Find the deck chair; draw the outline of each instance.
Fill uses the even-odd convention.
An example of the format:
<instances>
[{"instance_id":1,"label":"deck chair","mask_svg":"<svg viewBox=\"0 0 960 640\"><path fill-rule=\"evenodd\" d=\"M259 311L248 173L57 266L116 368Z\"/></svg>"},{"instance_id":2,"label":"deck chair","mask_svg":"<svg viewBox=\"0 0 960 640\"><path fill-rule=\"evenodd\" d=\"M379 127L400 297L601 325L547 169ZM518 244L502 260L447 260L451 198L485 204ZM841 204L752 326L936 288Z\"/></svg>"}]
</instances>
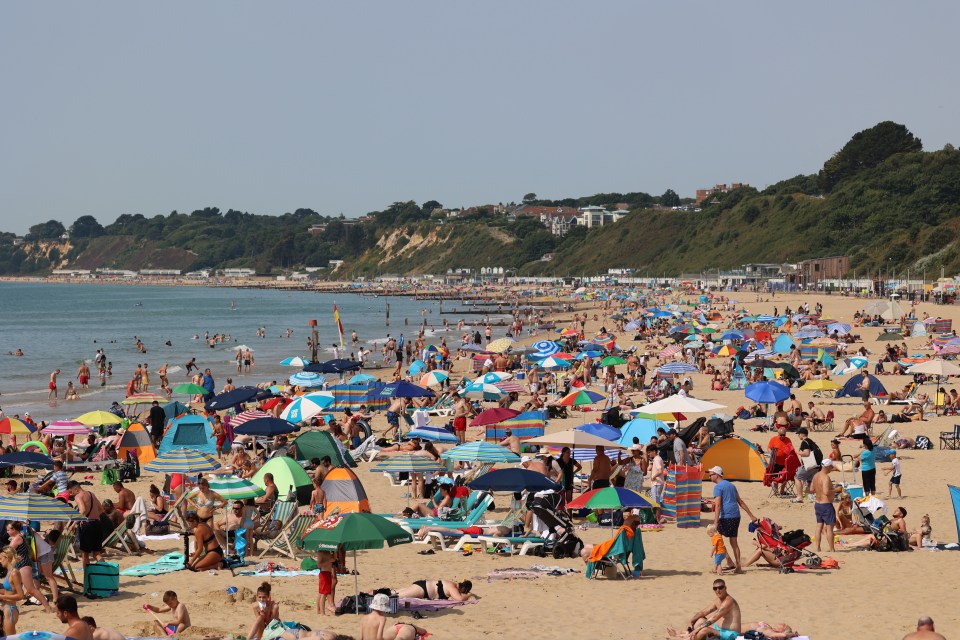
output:
<instances>
[{"instance_id":1,"label":"deck chair","mask_svg":"<svg viewBox=\"0 0 960 640\"><path fill-rule=\"evenodd\" d=\"M591 579L602 573L606 568L613 568L620 578L639 577L643 567L645 556L641 532L632 530L628 527L622 525L611 540L596 546L588 559L585 577Z\"/></svg>"},{"instance_id":2,"label":"deck chair","mask_svg":"<svg viewBox=\"0 0 960 640\"><path fill-rule=\"evenodd\" d=\"M911 387L906 395L903 399L899 399L889 400L886 404L897 405L903 405L910 404L920 385L914 382L915 383L911 383Z\"/></svg>"},{"instance_id":3,"label":"deck chair","mask_svg":"<svg viewBox=\"0 0 960 640\"><path fill-rule=\"evenodd\" d=\"M312 514L302 514L294 516L280 532L258 556L258 560L262 558L268 553L273 551L281 555L287 556L294 560L297 560L297 552L302 548L300 543L308 527L316 520L316 516Z\"/></svg>"},{"instance_id":4,"label":"deck chair","mask_svg":"<svg viewBox=\"0 0 960 640\"><path fill-rule=\"evenodd\" d=\"M393 520L409 531L417 531L421 528L430 526L443 527L454 529L465 528L478 525L480 520L492 503L493 499L491 495L485 493L483 498L479 499L475 505L462 520L443 520L439 518L427 518L411 519L393 518Z\"/></svg>"},{"instance_id":5,"label":"deck chair","mask_svg":"<svg viewBox=\"0 0 960 640\"><path fill-rule=\"evenodd\" d=\"M817 432L831 432L835 430L835 415L833 410L829 410L827 413L823 422L817 423L811 421L810 431Z\"/></svg>"},{"instance_id":6,"label":"deck chair","mask_svg":"<svg viewBox=\"0 0 960 640\"><path fill-rule=\"evenodd\" d=\"M276 501L270 514L266 517L264 526L254 533L252 537L254 542L254 548L251 552L256 552L256 540L269 540L272 544L284 531L297 514L298 504L294 501ZM279 524L273 525L274 521Z\"/></svg>"},{"instance_id":7,"label":"deck chair","mask_svg":"<svg viewBox=\"0 0 960 640\"><path fill-rule=\"evenodd\" d=\"M420 409L426 411L429 416L438 416L447 417L452 415L454 411L454 396L450 396L439 400L433 405L429 407L425 407Z\"/></svg>"},{"instance_id":8,"label":"deck chair","mask_svg":"<svg viewBox=\"0 0 960 640\"><path fill-rule=\"evenodd\" d=\"M103 549L113 549L128 553L132 553L139 552L139 541L135 545L130 538L131 532L129 531L125 520L117 526L115 530L104 539L103 544Z\"/></svg>"},{"instance_id":9,"label":"deck chair","mask_svg":"<svg viewBox=\"0 0 960 640\"><path fill-rule=\"evenodd\" d=\"M82 589L82 582L78 581L71 563L69 557L72 551L76 536L76 531L71 529L63 531L54 550L54 557L52 563L52 567L54 579L59 579L63 581L65 585L59 588L72 592L79 593ZM46 580L41 574L40 580Z\"/></svg>"},{"instance_id":10,"label":"deck chair","mask_svg":"<svg viewBox=\"0 0 960 640\"><path fill-rule=\"evenodd\" d=\"M494 536L492 535L480 535L479 540L485 553L490 552L496 553L506 551L510 555L525 555L534 550L543 547L546 542L546 538L538 537Z\"/></svg>"}]
</instances>

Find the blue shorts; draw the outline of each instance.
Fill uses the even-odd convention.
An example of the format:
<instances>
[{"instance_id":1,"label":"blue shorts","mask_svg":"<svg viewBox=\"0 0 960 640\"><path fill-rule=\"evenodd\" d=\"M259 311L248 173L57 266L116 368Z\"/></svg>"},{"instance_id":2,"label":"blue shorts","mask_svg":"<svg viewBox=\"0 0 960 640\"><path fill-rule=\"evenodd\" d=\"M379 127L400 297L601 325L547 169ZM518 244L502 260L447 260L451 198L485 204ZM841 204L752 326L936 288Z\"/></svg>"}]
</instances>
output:
<instances>
[{"instance_id":1,"label":"blue shorts","mask_svg":"<svg viewBox=\"0 0 960 640\"><path fill-rule=\"evenodd\" d=\"M388 411L386 415L387 421L389 425L394 426L399 426L399 416L396 412Z\"/></svg>"},{"instance_id":2,"label":"blue shorts","mask_svg":"<svg viewBox=\"0 0 960 640\"><path fill-rule=\"evenodd\" d=\"M814 507L815 509L816 522L819 524L824 524L832 527L836 522L836 514L833 503L815 503Z\"/></svg>"},{"instance_id":3,"label":"blue shorts","mask_svg":"<svg viewBox=\"0 0 960 640\"><path fill-rule=\"evenodd\" d=\"M726 559L727 555L726 553L721 553L713 556L715 566L717 566L721 565L724 561Z\"/></svg>"},{"instance_id":4,"label":"blue shorts","mask_svg":"<svg viewBox=\"0 0 960 640\"><path fill-rule=\"evenodd\" d=\"M718 632L720 640L736 640L741 635L737 632L732 630L726 629L719 627L716 623L710 626L712 629Z\"/></svg>"}]
</instances>

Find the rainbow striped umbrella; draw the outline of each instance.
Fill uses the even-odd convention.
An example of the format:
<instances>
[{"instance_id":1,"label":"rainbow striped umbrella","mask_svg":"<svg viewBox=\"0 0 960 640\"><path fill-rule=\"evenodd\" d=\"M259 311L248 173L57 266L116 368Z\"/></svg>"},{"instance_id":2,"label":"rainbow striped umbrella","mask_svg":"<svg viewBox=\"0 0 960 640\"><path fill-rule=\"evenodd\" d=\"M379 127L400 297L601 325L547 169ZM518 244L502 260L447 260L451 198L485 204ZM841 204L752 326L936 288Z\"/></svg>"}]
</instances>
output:
<instances>
[{"instance_id":1,"label":"rainbow striped umbrella","mask_svg":"<svg viewBox=\"0 0 960 640\"><path fill-rule=\"evenodd\" d=\"M44 495L28 493L20 493L11 495L0 497L0 519L28 522L33 520L42 521L67 522L86 519L78 512L59 500Z\"/></svg>"},{"instance_id":2,"label":"rainbow striped umbrella","mask_svg":"<svg viewBox=\"0 0 960 640\"><path fill-rule=\"evenodd\" d=\"M659 508L660 505L645 496L629 489L618 487L607 487L590 491L583 494L567 504L569 509L613 509L636 508Z\"/></svg>"},{"instance_id":3,"label":"rainbow striped umbrella","mask_svg":"<svg viewBox=\"0 0 960 640\"><path fill-rule=\"evenodd\" d=\"M211 471L221 468L220 463L204 453L194 450L181 448L169 451L159 456L142 468L148 472L169 474L176 473L183 473L190 474Z\"/></svg>"},{"instance_id":4,"label":"rainbow striped umbrella","mask_svg":"<svg viewBox=\"0 0 960 640\"><path fill-rule=\"evenodd\" d=\"M0 421L0 434L24 435L28 435L35 432L38 428L35 426L15 418L5 418Z\"/></svg>"},{"instance_id":5,"label":"rainbow striped umbrella","mask_svg":"<svg viewBox=\"0 0 960 640\"><path fill-rule=\"evenodd\" d=\"M601 393L584 389L579 389L568 394L556 403L563 406L576 406L595 403L607 399L606 395Z\"/></svg>"}]
</instances>

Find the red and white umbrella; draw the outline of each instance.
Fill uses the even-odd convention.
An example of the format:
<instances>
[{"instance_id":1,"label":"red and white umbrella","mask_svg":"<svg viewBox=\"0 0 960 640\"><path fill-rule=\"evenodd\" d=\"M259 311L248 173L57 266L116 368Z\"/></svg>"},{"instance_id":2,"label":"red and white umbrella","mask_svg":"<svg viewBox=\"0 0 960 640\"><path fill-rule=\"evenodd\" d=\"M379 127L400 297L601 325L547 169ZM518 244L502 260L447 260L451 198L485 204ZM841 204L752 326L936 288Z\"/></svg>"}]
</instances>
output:
<instances>
[{"instance_id":1,"label":"red and white umbrella","mask_svg":"<svg viewBox=\"0 0 960 640\"><path fill-rule=\"evenodd\" d=\"M41 430L41 433L57 436L82 435L86 435L93 432L93 428L78 421L66 420L68 421L56 421L51 423L46 427Z\"/></svg>"},{"instance_id":2,"label":"red and white umbrella","mask_svg":"<svg viewBox=\"0 0 960 640\"><path fill-rule=\"evenodd\" d=\"M259 410L249 410L240 413L230 419L230 424L234 427L249 421L257 419L273 417L272 414Z\"/></svg>"}]
</instances>

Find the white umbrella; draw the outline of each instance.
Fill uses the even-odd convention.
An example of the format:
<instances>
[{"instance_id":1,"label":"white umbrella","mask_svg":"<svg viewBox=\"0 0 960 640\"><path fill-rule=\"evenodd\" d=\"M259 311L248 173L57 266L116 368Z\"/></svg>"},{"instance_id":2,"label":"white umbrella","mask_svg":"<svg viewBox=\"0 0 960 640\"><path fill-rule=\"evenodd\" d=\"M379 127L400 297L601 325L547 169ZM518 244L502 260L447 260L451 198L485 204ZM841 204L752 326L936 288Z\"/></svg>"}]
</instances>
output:
<instances>
[{"instance_id":1,"label":"white umbrella","mask_svg":"<svg viewBox=\"0 0 960 640\"><path fill-rule=\"evenodd\" d=\"M253 352L254 350L250 347L247 345L243 344L235 346L231 348L231 350L236 351L249 351Z\"/></svg>"},{"instance_id":2,"label":"white umbrella","mask_svg":"<svg viewBox=\"0 0 960 640\"><path fill-rule=\"evenodd\" d=\"M607 449L623 449L627 448L620 444L583 431L572 429L569 430L537 437L527 440L526 443L531 444L577 447L592 447L601 446Z\"/></svg>"},{"instance_id":3,"label":"white umbrella","mask_svg":"<svg viewBox=\"0 0 960 640\"><path fill-rule=\"evenodd\" d=\"M640 412L647 414L676 413L705 413L725 408L727 406L702 400L683 395L677 394L664 399L638 408Z\"/></svg>"},{"instance_id":4,"label":"white umbrella","mask_svg":"<svg viewBox=\"0 0 960 640\"><path fill-rule=\"evenodd\" d=\"M952 363L939 359L928 360L928 361L916 364L908 368L908 373L913 374L918 373L932 375L943 376L960 375L960 367Z\"/></svg>"}]
</instances>

